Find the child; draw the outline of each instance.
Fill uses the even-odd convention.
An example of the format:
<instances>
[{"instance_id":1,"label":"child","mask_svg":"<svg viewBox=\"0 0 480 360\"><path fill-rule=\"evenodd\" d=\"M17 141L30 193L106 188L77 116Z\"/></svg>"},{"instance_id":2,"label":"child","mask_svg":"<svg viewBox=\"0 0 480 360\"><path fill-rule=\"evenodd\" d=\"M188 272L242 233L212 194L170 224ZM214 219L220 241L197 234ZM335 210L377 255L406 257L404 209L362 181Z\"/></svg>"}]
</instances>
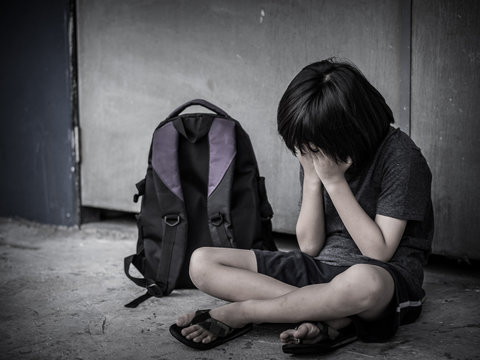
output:
<instances>
[{"instance_id":1,"label":"child","mask_svg":"<svg viewBox=\"0 0 480 360\"><path fill-rule=\"evenodd\" d=\"M280 334L284 353L321 353L330 351L359 338L364 341L386 341L394 335L399 325L414 321L420 314L425 293L422 288L424 265L430 252L433 233L433 216L430 191L431 173L419 149L407 135L392 126L393 116L383 97L352 64L329 59L308 65L292 80L278 106L278 130L286 145L297 157L301 165L302 199L296 231L300 251L280 252L218 248L200 248L191 256L190 277L199 289L211 295L232 302L223 306L181 316L169 331L184 344L200 349L212 348L248 331L253 323L302 323L298 328L287 330Z\"/></svg>"}]
</instances>

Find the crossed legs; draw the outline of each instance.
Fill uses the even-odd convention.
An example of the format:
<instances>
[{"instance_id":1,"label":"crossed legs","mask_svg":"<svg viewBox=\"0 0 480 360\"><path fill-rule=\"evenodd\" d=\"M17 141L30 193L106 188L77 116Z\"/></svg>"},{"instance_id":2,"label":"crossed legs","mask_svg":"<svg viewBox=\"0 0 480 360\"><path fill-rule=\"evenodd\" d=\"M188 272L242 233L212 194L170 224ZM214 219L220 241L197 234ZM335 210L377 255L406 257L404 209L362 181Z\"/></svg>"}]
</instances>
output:
<instances>
[{"instance_id":1,"label":"crossed legs","mask_svg":"<svg viewBox=\"0 0 480 360\"><path fill-rule=\"evenodd\" d=\"M257 272L256 256L253 251L247 250L216 248L201 248L196 250L192 256L190 266L190 275L193 282L199 289L215 297L232 302L210 311L211 316L234 328L238 328L250 323L296 323L304 321L323 321L340 324L346 322L346 317L356 314L365 319L372 320L379 316L389 304L394 292L394 281L386 270L378 266L362 264L352 266L328 283L311 285L300 288L285 283ZM198 342L208 343L213 340L212 334L196 325L182 329L183 336ZM188 314L178 318L177 325L183 327L189 324L193 314Z\"/></svg>"}]
</instances>

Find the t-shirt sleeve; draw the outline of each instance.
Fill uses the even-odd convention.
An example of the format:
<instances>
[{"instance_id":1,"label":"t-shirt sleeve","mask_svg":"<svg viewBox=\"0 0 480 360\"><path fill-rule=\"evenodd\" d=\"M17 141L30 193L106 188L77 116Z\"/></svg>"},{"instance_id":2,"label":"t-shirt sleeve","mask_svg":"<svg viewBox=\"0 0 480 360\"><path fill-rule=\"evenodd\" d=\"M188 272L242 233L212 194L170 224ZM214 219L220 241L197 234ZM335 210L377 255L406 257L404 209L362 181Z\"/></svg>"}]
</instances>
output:
<instances>
[{"instance_id":1,"label":"t-shirt sleeve","mask_svg":"<svg viewBox=\"0 0 480 360\"><path fill-rule=\"evenodd\" d=\"M377 204L377 214L405 220L412 220L421 221L424 217L429 205L431 197L431 173L426 161L418 148L414 147L403 147L390 154L385 160L382 174L381 189Z\"/></svg>"}]
</instances>

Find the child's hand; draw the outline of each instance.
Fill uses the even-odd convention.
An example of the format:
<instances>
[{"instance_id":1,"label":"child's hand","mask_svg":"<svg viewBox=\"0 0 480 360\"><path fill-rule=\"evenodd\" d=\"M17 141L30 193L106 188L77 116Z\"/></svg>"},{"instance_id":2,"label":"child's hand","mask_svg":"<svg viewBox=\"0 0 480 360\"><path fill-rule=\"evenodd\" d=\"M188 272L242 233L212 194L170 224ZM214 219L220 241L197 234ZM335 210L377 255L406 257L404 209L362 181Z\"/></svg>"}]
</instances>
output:
<instances>
[{"instance_id":1,"label":"child's hand","mask_svg":"<svg viewBox=\"0 0 480 360\"><path fill-rule=\"evenodd\" d=\"M303 154L298 150L297 151L297 157L299 161L303 168L305 178L311 181L316 181L316 182L320 181L320 179L317 174L313 161L313 154L310 152Z\"/></svg>"},{"instance_id":2,"label":"child's hand","mask_svg":"<svg viewBox=\"0 0 480 360\"><path fill-rule=\"evenodd\" d=\"M347 170L352 164L351 158L348 158L347 162L337 162L333 159L324 154L322 151L317 151L319 152L311 153L312 158L314 167L317 174L320 179L325 186L336 183L340 181L344 181L345 179L344 175Z\"/></svg>"}]
</instances>

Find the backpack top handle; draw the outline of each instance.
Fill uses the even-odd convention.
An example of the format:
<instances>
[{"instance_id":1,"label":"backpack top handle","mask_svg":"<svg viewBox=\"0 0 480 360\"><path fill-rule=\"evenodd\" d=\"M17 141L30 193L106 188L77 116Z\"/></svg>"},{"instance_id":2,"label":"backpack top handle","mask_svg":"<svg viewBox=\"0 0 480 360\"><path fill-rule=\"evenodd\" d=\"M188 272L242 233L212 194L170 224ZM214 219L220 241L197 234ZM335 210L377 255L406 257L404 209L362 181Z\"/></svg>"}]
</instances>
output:
<instances>
[{"instance_id":1,"label":"backpack top handle","mask_svg":"<svg viewBox=\"0 0 480 360\"><path fill-rule=\"evenodd\" d=\"M213 104L205 100L201 99L194 99L180 106L173 111L167 118L168 119L176 117L188 107L190 106L197 105L202 106L212 111L221 116L226 118L230 118L230 117L225 111Z\"/></svg>"}]
</instances>

